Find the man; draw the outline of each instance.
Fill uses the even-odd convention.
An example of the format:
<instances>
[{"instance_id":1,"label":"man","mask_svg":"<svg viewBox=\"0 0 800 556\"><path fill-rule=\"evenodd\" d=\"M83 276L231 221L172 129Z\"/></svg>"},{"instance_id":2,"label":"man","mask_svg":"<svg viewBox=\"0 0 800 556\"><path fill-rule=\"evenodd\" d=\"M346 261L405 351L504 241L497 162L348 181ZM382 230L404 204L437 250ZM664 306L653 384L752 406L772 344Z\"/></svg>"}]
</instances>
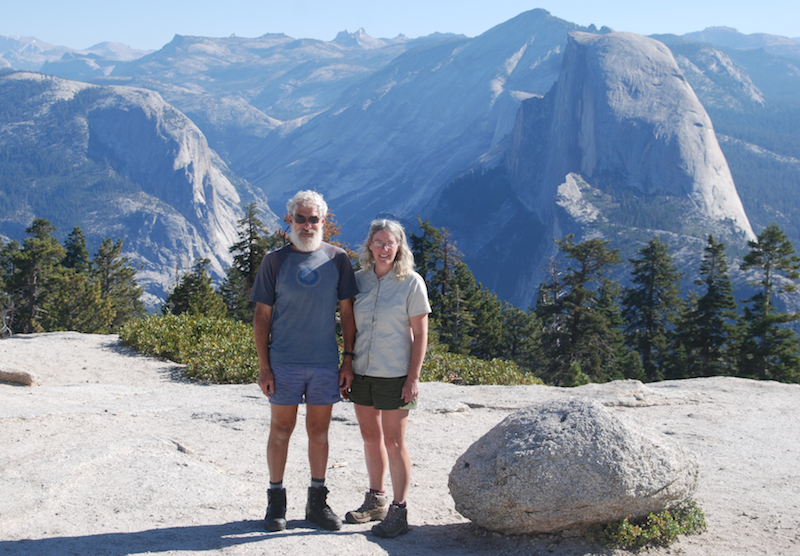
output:
<instances>
[{"instance_id":1,"label":"man","mask_svg":"<svg viewBox=\"0 0 800 556\"><path fill-rule=\"evenodd\" d=\"M339 530L342 520L332 512L326 501L328 491L324 484L328 457L328 435L333 403L340 401L340 392L347 391L353 380L352 362L355 334L352 299L358 291L350 261L345 251L321 241L328 206L320 194L310 191L300 191L287 203L287 210L291 218L291 244L266 255L260 266L251 297L255 303L254 334L260 365L258 384L270 401L271 417L267 456L270 479L265 527L271 531L285 530L286 496L283 481L290 438L296 423L298 404L305 402L311 484L308 490L306 519L328 530ZM335 315L338 300L345 355L339 368Z\"/></svg>"}]
</instances>

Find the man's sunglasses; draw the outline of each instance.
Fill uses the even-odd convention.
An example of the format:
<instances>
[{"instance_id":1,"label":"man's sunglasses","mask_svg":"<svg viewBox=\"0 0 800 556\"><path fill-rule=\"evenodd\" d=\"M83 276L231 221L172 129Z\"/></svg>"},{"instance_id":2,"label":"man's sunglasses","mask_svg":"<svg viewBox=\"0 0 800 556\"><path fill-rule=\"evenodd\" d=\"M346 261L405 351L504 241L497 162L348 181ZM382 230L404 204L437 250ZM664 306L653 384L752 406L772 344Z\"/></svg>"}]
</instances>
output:
<instances>
[{"instance_id":1,"label":"man's sunglasses","mask_svg":"<svg viewBox=\"0 0 800 556\"><path fill-rule=\"evenodd\" d=\"M298 224L303 224L307 221L312 224L316 224L319 223L320 219L318 216L312 216L306 217L302 215L293 215L293 221Z\"/></svg>"}]
</instances>

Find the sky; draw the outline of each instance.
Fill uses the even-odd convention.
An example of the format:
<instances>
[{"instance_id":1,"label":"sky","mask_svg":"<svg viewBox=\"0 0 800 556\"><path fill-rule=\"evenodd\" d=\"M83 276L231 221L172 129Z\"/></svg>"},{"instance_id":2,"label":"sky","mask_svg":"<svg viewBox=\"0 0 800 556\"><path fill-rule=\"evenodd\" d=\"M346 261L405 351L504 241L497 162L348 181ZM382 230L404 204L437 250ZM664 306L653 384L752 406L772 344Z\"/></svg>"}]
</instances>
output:
<instances>
[{"instance_id":1,"label":"sky","mask_svg":"<svg viewBox=\"0 0 800 556\"><path fill-rule=\"evenodd\" d=\"M397 0L390 2L379 0L33 0L5 0L0 15L0 35L34 37L44 42L76 49L84 49L104 41L120 42L137 49L157 50L172 40L175 34L214 37L257 37L267 33L282 33L295 38L312 38L330 41L341 31L355 32L361 27L372 37L392 38L400 34L413 38L437 32L462 34L473 37L530 9L542 8L559 18L584 26L591 24L647 35L659 33L683 34L713 26L733 27L745 34L764 33L800 38L800 3L796 0L676 0L612 0Z\"/></svg>"}]
</instances>

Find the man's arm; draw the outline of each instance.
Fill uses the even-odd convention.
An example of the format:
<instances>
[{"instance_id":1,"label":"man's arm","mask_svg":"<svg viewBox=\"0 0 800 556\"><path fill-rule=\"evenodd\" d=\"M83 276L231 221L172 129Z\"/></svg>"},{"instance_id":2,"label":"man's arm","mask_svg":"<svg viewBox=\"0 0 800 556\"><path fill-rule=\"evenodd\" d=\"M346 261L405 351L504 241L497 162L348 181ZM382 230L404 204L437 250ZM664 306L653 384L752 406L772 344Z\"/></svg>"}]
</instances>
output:
<instances>
[{"instance_id":1,"label":"man's arm","mask_svg":"<svg viewBox=\"0 0 800 556\"><path fill-rule=\"evenodd\" d=\"M257 302L253 321L254 339L258 355L260 371L259 370L258 384L265 396L271 397L275 390L274 376L271 370L269 355L269 344L273 307L259 302Z\"/></svg>"},{"instance_id":2,"label":"man's arm","mask_svg":"<svg viewBox=\"0 0 800 556\"><path fill-rule=\"evenodd\" d=\"M348 298L339 301L339 309L342 332L344 353L353 353L356 333L356 328L353 310L353 298ZM348 391L352 383L354 376L352 368L352 356L344 355L342 361L339 374L339 384L342 395L346 400Z\"/></svg>"}]
</instances>

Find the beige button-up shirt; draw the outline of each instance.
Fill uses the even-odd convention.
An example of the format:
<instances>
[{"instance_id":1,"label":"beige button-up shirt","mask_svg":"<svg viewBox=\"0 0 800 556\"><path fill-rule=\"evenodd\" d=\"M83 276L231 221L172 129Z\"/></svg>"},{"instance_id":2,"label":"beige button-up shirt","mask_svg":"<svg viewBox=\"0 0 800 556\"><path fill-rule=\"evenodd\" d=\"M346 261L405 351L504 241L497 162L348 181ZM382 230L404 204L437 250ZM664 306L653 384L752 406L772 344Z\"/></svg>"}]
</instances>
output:
<instances>
[{"instance_id":1,"label":"beige button-up shirt","mask_svg":"<svg viewBox=\"0 0 800 556\"><path fill-rule=\"evenodd\" d=\"M360 270L355 276L359 291L354 306L354 313L357 330L353 368L355 374L386 378L398 378L408 375L413 337L409 318L431 312L424 280L418 273L413 272L402 281L398 280L393 270L378 280L374 270Z\"/></svg>"}]
</instances>

